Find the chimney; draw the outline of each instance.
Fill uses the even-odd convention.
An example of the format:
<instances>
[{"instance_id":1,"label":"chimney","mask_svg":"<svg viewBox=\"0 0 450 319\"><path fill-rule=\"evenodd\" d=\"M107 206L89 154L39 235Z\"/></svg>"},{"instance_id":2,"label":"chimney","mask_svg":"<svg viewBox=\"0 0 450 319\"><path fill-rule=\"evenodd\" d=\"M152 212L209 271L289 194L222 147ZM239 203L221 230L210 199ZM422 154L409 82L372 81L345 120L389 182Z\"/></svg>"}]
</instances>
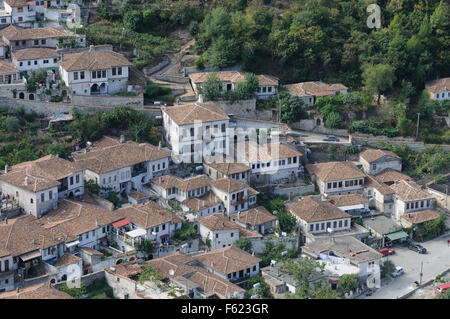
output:
<instances>
[{"instance_id":1,"label":"chimney","mask_svg":"<svg viewBox=\"0 0 450 319\"><path fill-rule=\"evenodd\" d=\"M5 221L6 226L8 223L8 218L6 216Z\"/></svg>"},{"instance_id":2,"label":"chimney","mask_svg":"<svg viewBox=\"0 0 450 319\"><path fill-rule=\"evenodd\" d=\"M89 48L89 52L95 51L94 50L94 45L90 45Z\"/></svg>"},{"instance_id":3,"label":"chimney","mask_svg":"<svg viewBox=\"0 0 450 319\"><path fill-rule=\"evenodd\" d=\"M25 176L24 185L27 186L28 184L28 176Z\"/></svg>"},{"instance_id":4,"label":"chimney","mask_svg":"<svg viewBox=\"0 0 450 319\"><path fill-rule=\"evenodd\" d=\"M120 144L126 143L125 142L125 138L123 134L121 135L120 136Z\"/></svg>"},{"instance_id":5,"label":"chimney","mask_svg":"<svg viewBox=\"0 0 450 319\"><path fill-rule=\"evenodd\" d=\"M7 174L9 170L9 165L5 165L5 174Z\"/></svg>"},{"instance_id":6,"label":"chimney","mask_svg":"<svg viewBox=\"0 0 450 319\"><path fill-rule=\"evenodd\" d=\"M95 224L97 228L98 226L98 219L96 217Z\"/></svg>"},{"instance_id":7,"label":"chimney","mask_svg":"<svg viewBox=\"0 0 450 319\"><path fill-rule=\"evenodd\" d=\"M159 141L158 148L158 150L161 150L161 141Z\"/></svg>"}]
</instances>

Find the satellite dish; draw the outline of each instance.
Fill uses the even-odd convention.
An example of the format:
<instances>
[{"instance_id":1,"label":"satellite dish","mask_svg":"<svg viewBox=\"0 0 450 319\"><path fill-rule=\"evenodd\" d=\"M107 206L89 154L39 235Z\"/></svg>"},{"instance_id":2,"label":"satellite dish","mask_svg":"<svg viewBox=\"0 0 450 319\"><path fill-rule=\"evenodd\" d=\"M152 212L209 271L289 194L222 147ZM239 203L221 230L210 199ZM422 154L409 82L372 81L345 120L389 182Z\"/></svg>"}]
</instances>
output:
<instances>
[{"instance_id":1,"label":"satellite dish","mask_svg":"<svg viewBox=\"0 0 450 319\"><path fill-rule=\"evenodd\" d=\"M327 228L327 232L331 234L333 233L333 229L329 228Z\"/></svg>"},{"instance_id":2,"label":"satellite dish","mask_svg":"<svg viewBox=\"0 0 450 319\"><path fill-rule=\"evenodd\" d=\"M253 286L253 288L256 288L260 286L260 283L255 283Z\"/></svg>"},{"instance_id":3,"label":"satellite dish","mask_svg":"<svg viewBox=\"0 0 450 319\"><path fill-rule=\"evenodd\" d=\"M273 215L277 215L278 213L277 209L276 211L275 209L273 212Z\"/></svg>"},{"instance_id":4,"label":"satellite dish","mask_svg":"<svg viewBox=\"0 0 450 319\"><path fill-rule=\"evenodd\" d=\"M175 272L173 269L170 269L169 271L169 275L172 276L174 276Z\"/></svg>"}]
</instances>

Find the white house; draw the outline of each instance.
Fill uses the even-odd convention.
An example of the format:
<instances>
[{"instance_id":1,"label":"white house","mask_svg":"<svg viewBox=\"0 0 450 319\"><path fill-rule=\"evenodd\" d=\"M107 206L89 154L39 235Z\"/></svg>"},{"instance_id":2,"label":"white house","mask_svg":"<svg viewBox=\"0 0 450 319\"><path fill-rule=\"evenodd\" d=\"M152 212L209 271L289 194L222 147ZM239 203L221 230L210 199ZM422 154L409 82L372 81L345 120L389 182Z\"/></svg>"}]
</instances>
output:
<instances>
[{"instance_id":1,"label":"white house","mask_svg":"<svg viewBox=\"0 0 450 319\"><path fill-rule=\"evenodd\" d=\"M366 174L359 169L351 162L323 162L325 163L312 164L306 165L306 169L314 182L316 182L321 194L332 195L337 195L348 194L357 192L361 193L364 189Z\"/></svg>"},{"instance_id":2,"label":"white house","mask_svg":"<svg viewBox=\"0 0 450 319\"><path fill-rule=\"evenodd\" d=\"M218 72L207 72L193 73L189 75L190 82L194 91L199 94L199 90L207 80L210 74L215 73L218 78L223 82L223 87L220 89L225 92L228 91L234 91L236 87L236 82L245 82L245 73L240 71L220 71ZM257 75L258 83L258 88L256 92L254 92L255 96L259 99L266 99L272 96L276 96L276 91L279 84L279 79L273 76L269 75ZM199 95L199 101L203 101L203 97Z\"/></svg>"},{"instance_id":3,"label":"white house","mask_svg":"<svg viewBox=\"0 0 450 319\"><path fill-rule=\"evenodd\" d=\"M17 68L19 72L41 69L42 68L48 70L59 71L59 66L58 62L59 60L59 56L58 52L54 49L44 48L31 48L29 49L24 49L12 52L12 62Z\"/></svg>"},{"instance_id":4,"label":"white house","mask_svg":"<svg viewBox=\"0 0 450 319\"><path fill-rule=\"evenodd\" d=\"M12 63L2 60L0 60L0 85L11 84L18 83L22 81L18 68Z\"/></svg>"},{"instance_id":5,"label":"white house","mask_svg":"<svg viewBox=\"0 0 450 319\"><path fill-rule=\"evenodd\" d=\"M39 218L48 211L57 207L58 203L58 198L64 198L70 196L81 196L84 192L84 183L81 170L77 168L70 162L53 155L49 155L34 161L21 163L10 168L6 165L4 174L0 175L0 187L3 195L7 195L15 199L19 206L27 213Z\"/></svg>"},{"instance_id":6,"label":"white house","mask_svg":"<svg viewBox=\"0 0 450 319\"><path fill-rule=\"evenodd\" d=\"M3 12L2 16L5 18L10 15L11 19L11 22L18 25L30 27L36 20L36 11L34 10L34 6L30 5L26 0L3 0L2 3Z\"/></svg>"},{"instance_id":7,"label":"white house","mask_svg":"<svg viewBox=\"0 0 450 319\"><path fill-rule=\"evenodd\" d=\"M239 239L239 228L240 228L237 224L230 221L225 217L221 214L213 214L206 217L198 219L199 231L201 237L204 242L210 241L210 249L213 250L229 246L232 246L235 241Z\"/></svg>"},{"instance_id":8,"label":"white house","mask_svg":"<svg viewBox=\"0 0 450 319\"><path fill-rule=\"evenodd\" d=\"M293 147L293 146L281 143L275 143L269 142L265 144L259 144L255 141L251 140L246 142L237 143L235 150L237 158L237 162L242 163L251 167L251 175L250 180L251 184L260 185L274 184L289 180L294 180L298 177L299 173L303 173L303 167L301 163L302 158L302 154Z\"/></svg>"},{"instance_id":9,"label":"white house","mask_svg":"<svg viewBox=\"0 0 450 319\"><path fill-rule=\"evenodd\" d=\"M267 209L262 206L258 206L250 209L246 211L240 212L231 216L231 220L243 227L247 227L264 235L270 233L274 232L274 227L278 225L278 220L276 216L270 213Z\"/></svg>"},{"instance_id":10,"label":"white house","mask_svg":"<svg viewBox=\"0 0 450 319\"><path fill-rule=\"evenodd\" d=\"M288 212L292 214L296 218L304 237L305 242L311 242L311 235L327 233L330 228L334 232L349 230L351 227L351 216L334 205L329 201L311 196L302 198L298 198L298 201L287 207Z\"/></svg>"},{"instance_id":11,"label":"white house","mask_svg":"<svg viewBox=\"0 0 450 319\"><path fill-rule=\"evenodd\" d=\"M234 214L240 211L244 211L256 205L256 199L258 192L246 184L237 180L233 179L226 178L222 178L211 182L211 189L214 193L223 203L225 210L225 214L228 215Z\"/></svg>"},{"instance_id":12,"label":"white house","mask_svg":"<svg viewBox=\"0 0 450 319\"><path fill-rule=\"evenodd\" d=\"M342 84L339 83L335 84L329 84L319 81L311 81L309 82L304 82L286 85L285 86L286 90L291 94L300 97L303 101L305 105L309 106L314 105L318 97L333 95L343 94L347 94L348 88Z\"/></svg>"},{"instance_id":13,"label":"white house","mask_svg":"<svg viewBox=\"0 0 450 319\"><path fill-rule=\"evenodd\" d=\"M131 189L142 191L143 185L149 182L153 178L164 174L168 171L170 153L160 148L147 143L138 143L131 141L125 141L122 135L121 139L117 139L109 137L105 137L94 143L86 149L80 152L73 154L75 165L83 170L85 180L91 180L104 189L110 189L116 192L123 192L128 193Z\"/></svg>"},{"instance_id":14,"label":"white house","mask_svg":"<svg viewBox=\"0 0 450 319\"><path fill-rule=\"evenodd\" d=\"M121 54L110 50L106 50L102 46L98 48L91 46L85 51L70 53L62 53L59 63L60 67L60 75L66 86L70 88L71 94L80 95L98 95L100 94L109 95L121 92L127 92L129 75L129 69L132 64Z\"/></svg>"},{"instance_id":15,"label":"white house","mask_svg":"<svg viewBox=\"0 0 450 319\"><path fill-rule=\"evenodd\" d=\"M229 123L229 118L222 109L212 102L206 103L198 103L168 107L162 107L164 134L165 139L169 142L172 148L172 157L174 162L203 163L203 157L218 154L227 154L228 144L227 128Z\"/></svg>"},{"instance_id":16,"label":"white house","mask_svg":"<svg viewBox=\"0 0 450 319\"><path fill-rule=\"evenodd\" d=\"M196 261L200 262L205 269L214 274L235 283L237 282L242 283L259 274L259 265L260 259L234 246L229 246L217 249L212 251L197 255L194 257Z\"/></svg>"},{"instance_id":17,"label":"white house","mask_svg":"<svg viewBox=\"0 0 450 319\"><path fill-rule=\"evenodd\" d=\"M360 163L362 164L363 170L366 174L376 175L386 169L390 169L395 170L401 172L402 168L402 162L400 157L394 153L390 151L383 150L377 149L368 149L360 153Z\"/></svg>"},{"instance_id":18,"label":"white house","mask_svg":"<svg viewBox=\"0 0 450 319\"><path fill-rule=\"evenodd\" d=\"M448 78L444 78L432 81L426 84L425 88L428 92L431 99L434 100L438 101L443 100L450 99L450 77L446 77Z\"/></svg>"},{"instance_id":19,"label":"white house","mask_svg":"<svg viewBox=\"0 0 450 319\"><path fill-rule=\"evenodd\" d=\"M250 180L251 171L251 167L246 164L237 162L233 159L229 157L225 157L221 158L206 158L203 164L204 171L208 176L214 180L225 178L231 178L236 179L242 182L249 184Z\"/></svg>"}]
</instances>

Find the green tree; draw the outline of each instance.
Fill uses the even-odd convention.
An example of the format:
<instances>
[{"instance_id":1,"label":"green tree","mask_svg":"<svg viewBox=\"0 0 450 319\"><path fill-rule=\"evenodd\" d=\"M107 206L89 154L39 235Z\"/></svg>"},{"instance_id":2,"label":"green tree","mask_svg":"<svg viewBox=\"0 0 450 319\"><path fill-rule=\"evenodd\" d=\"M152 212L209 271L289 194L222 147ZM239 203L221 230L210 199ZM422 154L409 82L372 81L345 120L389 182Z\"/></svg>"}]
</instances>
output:
<instances>
[{"instance_id":1,"label":"green tree","mask_svg":"<svg viewBox=\"0 0 450 319\"><path fill-rule=\"evenodd\" d=\"M174 236L174 238L178 240L183 241L189 240L196 237L197 235L197 231L191 223L187 222L182 222L182 224L181 228L176 230Z\"/></svg>"},{"instance_id":2,"label":"green tree","mask_svg":"<svg viewBox=\"0 0 450 319\"><path fill-rule=\"evenodd\" d=\"M11 116L7 116L4 122L4 130L8 132L16 132L18 131L20 127L19 120L17 117Z\"/></svg>"},{"instance_id":3,"label":"green tree","mask_svg":"<svg viewBox=\"0 0 450 319\"><path fill-rule=\"evenodd\" d=\"M134 31L138 31L141 27L143 22L143 17L141 12L136 10L132 10L130 11L126 11L123 17L124 23L125 26L130 29Z\"/></svg>"},{"instance_id":4,"label":"green tree","mask_svg":"<svg viewBox=\"0 0 450 319\"><path fill-rule=\"evenodd\" d=\"M357 285L358 276L355 274L344 274L346 275L342 275L339 280L339 286L341 290L345 293L347 293L356 289Z\"/></svg>"},{"instance_id":5,"label":"green tree","mask_svg":"<svg viewBox=\"0 0 450 319\"><path fill-rule=\"evenodd\" d=\"M247 238L241 238L233 243L233 245L247 252L251 253L252 251L252 242Z\"/></svg>"},{"instance_id":6,"label":"green tree","mask_svg":"<svg viewBox=\"0 0 450 319\"><path fill-rule=\"evenodd\" d=\"M66 146L62 144L52 144L47 147L47 154L50 154L57 155L62 158L67 158L70 154L70 152Z\"/></svg>"},{"instance_id":7,"label":"green tree","mask_svg":"<svg viewBox=\"0 0 450 319\"><path fill-rule=\"evenodd\" d=\"M308 116L303 106L304 103L302 99L296 96L291 95L285 91L280 93L279 94L279 107L281 108L281 112L280 121L284 123L289 123L287 124L293 123L299 120L307 118Z\"/></svg>"},{"instance_id":8,"label":"green tree","mask_svg":"<svg viewBox=\"0 0 450 319\"><path fill-rule=\"evenodd\" d=\"M378 94L377 103L378 105L381 94L392 88L393 85L396 80L395 72L392 66L385 64L377 64L379 65L370 66L363 72L362 76L364 80L364 84L369 91L374 94Z\"/></svg>"},{"instance_id":9,"label":"green tree","mask_svg":"<svg viewBox=\"0 0 450 319\"><path fill-rule=\"evenodd\" d=\"M214 68L220 69L232 66L238 62L239 50L238 46L235 40L231 39L227 39L224 35L221 35L212 43L205 53L205 56L209 64Z\"/></svg>"},{"instance_id":10,"label":"green tree","mask_svg":"<svg viewBox=\"0 0 450 319\"><path fill-rule=\"evenodd\" d=\"M325 120L325 126L328 128L334 129L339 127L341 122L341 121L339 113L335 112L330 112L332 113L329 113Z\"/></svg>"},{"instance_id":11,"label":"green tree","mask_svg":"<svg viewBox=\"0 0 450 319\"><path fill-rule=\"evenodd\" d=\"M380 266L381 273L381 277L383 278L387 275L389 275L393 272L395 271L395 264L390 260L385 260Z\"/></svg>"},{"instance_id":12,"label":"green tree","mask_svg":"<svg viewBox=\"0 0 450 319\"><path fill-rule=\"evenodd\" d=\"M289 295L288 297L299 299L335 299L339 296L337 292L333 291L325 279L316 279L316 277L324 272L324 267L325 265L311 258L299 258L294 261L289 260L284 263L282 269L288 272L294 276L298 286L297 294L293 295Z\"/></svg>"},{"instance_id":13,"label":"green tree","mask_svg":"<svg viewBox=\"0 0 450 319\"><path fill-rule=\"evenodd\" d=\"M213 72L213 73L208 74L208 75L205 82L201 88L199 89L199 93L204 95L205 99L205 101L216 101L222 97L222 92L223 82L218 78L217 74Z\"/></svg>"},{"instance_id":14,"label":"green tree","mask_svg":"<svg viewBox=\"0 0 450 319\"><path fill-rule=\"evenodd\" d=\"M139 245L137 247L137 251L138 251L146 255L147 256L153 252L154 248L154 246L151 240L147 239L143 239Z\"/></svg>"},{"instance_id":15,"label":"green tree","mask_svg":"<svg viewBox=\"0 0 450 319\"><path fill-rule=\"evenodd\" d=\"M250 289L246 291L244 297L247 299L251 299L249 298L255 295L256 295L258 299L272 299L273 297L271 293L270 292L270 288L268 284L266 283L262 277L258 275L253 277L249 280L249 285ZM260 284L256 287L252 287L256 284Z\"/></svg>"}]
</instances>

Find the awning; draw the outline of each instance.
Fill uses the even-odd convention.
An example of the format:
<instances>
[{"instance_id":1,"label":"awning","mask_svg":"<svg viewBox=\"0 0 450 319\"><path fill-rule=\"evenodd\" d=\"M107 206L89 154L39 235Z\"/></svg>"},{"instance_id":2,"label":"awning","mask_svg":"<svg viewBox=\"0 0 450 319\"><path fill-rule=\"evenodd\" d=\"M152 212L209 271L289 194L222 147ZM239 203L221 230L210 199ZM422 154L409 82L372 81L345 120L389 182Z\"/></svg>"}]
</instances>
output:
<instances>
[{"instance_id":1,"label":"awning","mask_svg":"<svg viewBox=\"0 0 450 319\"><path fill-rule=\"evenodd\" d=\"M103 242L107 242L107 237L104 237L99 239L101 240L99 241Z\"/></svg>"},{"instance_id":2,"label":"awning","mask_svg":"<svg viewBox=\"0 0 450 319\"><path fill-rule=\"evenodd\" d=\"M392 233L385 235L392 241L403 238L407 238L408 236L408 234L402 230Z\"/></svg>"},{"instance_id":3,"label":"awning","mask_svg":"<svg viewBox=\"0 0 450 319\"><path fill-rule=\"evenodd\" d=\"M163 238L169 237L169 234L165 234L160 236L161 240Z\"/></svg>"},{"instance_id":4,"label":"awning","mask_svg":"<svg viewBox=\"0 0 450 319\"><path fill-rule=\"evenodd\" d=\"M115 228L119 228L129 224L131 222L126 218L123 219L113 223L112 224Z\"/></svg>"},{"instance_id":5,"label":"awning","mask_svg":"<svg viewBox=\"0 0 450 319\"><path fill-rule=\"evenodd\" d=\"M146 231L142 229L137 229L130 231L125 234L128 235L128 236L133 238L146 235Z\"/></svg>"},{"instance_id":6,"label":"awning","mask_svg":"<svg viewBox=\"0 0 450 319\"><path fill-rule=\"evenodd\" d=\"M65 244L66 247L69 248L70 248L79 244L81 242L78 240L76 240Z\"/></svg>"},{"instance_id":7,"label":"awning","mask_svg":"<svg viewBox=\"0 0 450 319\"><path fill-rule=\"evenodd\" d=\"M36 251L29 252L24 254L18 257L23 261L24 262L40 257L41 257L41 252L38 250L34 250Z\"/></svg>"}]
</instances>

